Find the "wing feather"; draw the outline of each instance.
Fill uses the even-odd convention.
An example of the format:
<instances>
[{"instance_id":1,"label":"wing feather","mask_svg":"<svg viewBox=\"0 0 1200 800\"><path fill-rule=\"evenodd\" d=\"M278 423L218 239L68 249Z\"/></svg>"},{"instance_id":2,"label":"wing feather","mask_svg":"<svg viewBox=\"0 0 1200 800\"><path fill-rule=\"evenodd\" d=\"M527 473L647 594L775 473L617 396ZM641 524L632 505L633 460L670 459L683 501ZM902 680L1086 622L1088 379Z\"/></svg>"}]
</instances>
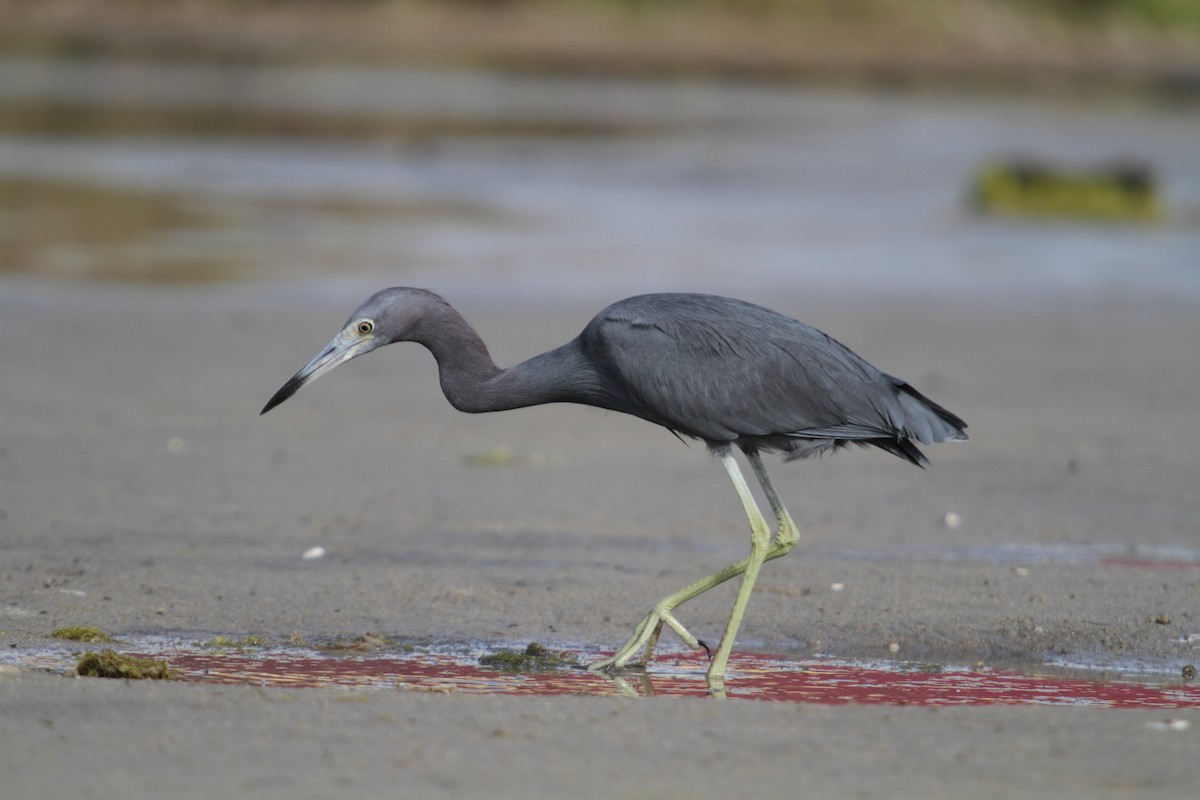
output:
<instances>
[{"instance_id":1,"label":"wing feather","mask_svg":"<svg viewBox=\"0 0 1200 800\"><path fill-rule=\"evenodd\" d=\"M836 341L812 327L757 306L729 299L695 295L656 295L631 298L602 311L584 333L584 341L601 371L624 392L629 407L620 408L679 432L713 442L727 442L764 437L795 437L817 439L866 439L895 436L898 431L887 412L895 402L896 391L889 378Z\"/></svg>"}]
</instances>

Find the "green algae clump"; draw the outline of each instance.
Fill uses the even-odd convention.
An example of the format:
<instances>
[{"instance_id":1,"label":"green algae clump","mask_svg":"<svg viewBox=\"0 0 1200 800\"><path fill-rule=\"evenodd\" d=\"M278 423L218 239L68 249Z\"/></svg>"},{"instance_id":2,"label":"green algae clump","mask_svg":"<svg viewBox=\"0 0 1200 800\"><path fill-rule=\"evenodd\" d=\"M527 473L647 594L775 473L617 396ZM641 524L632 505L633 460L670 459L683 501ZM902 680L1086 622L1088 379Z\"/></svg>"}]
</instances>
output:
<instances>
[{"instance_id":1,"label":"green algae clump","mask_svg":"<svg viewBox=\"0 0 1200 800\"><path fill-rule=\"evenodd\" d=\"M1050 219L1065 218L1148 223L1161 221L1166 215L1154 175L1148 167L1139 163L1116 163L1101 165L1088 171L1064 169L1030 159L1015 159L1009 162L988 164L976 175L973 192L976 209L988 214Z\"/></svg>"},{"instance_id":2,"label":"green algae clump","mask_svg":"<svg viewBox=\"0 0 1200 800\"><path fill-rule=\"evenodd\" d=\"M81 642L109 642L113 641L111 636L99 628L88 626L69 626L54 630L51 634L51 638Z\"/></svg>"},{"instance_id":3,"label":"green algae clump","mask_svg":"<svg viewBox=\"0 0 1200 800\"><path fill-rule=\"evenodd\" d=\"M354 638L351 642L335 641L327 644L317 645L314 649L320 652L371 652L381 650L398 650L402 652L412 652L415 648L410 644L404 644L381 635L368 632Z\"/></svg>"},{"instance_id":4,"label":"green algae clump","mask_svg":"<svg viewBox=\"0 0 1200 800\"><path fill-rule=\"evenodd\" d=\"M111 649L105 649L98 653L87 651L76 665L76 671L81 676L135 680L147 679L158 680L169 680L175 677L165 660L157 660L119 654Z\"/></svg>"},{"instance_id":5,"label":"green algae clump","mask_svg":"<svg viewBox=\"0 0 1200 800\"><path fill-rule=\"evenodd\" d=\"M578 663L576 657L568 651L555 652L536 642L532 642L522 651L504 648L480 658L479 663L484 666L507 671L531 671L557 668L564 666L574 666Z\"/></svg>"}]
</instances>

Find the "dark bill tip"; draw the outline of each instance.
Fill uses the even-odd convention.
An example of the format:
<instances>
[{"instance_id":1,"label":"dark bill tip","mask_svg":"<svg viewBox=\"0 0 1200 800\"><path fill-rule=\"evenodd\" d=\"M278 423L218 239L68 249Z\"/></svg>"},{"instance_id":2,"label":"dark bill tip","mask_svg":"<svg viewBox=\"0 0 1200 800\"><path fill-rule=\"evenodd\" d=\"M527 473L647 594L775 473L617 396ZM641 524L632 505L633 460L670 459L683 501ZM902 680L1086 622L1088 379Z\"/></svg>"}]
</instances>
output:
<instances>
[{"instance_id":1,"label":"dark bill tip","mask_svg":"<svg viewBox=\"0 0 1200 800\"><path fill-rule=\"evenodd\" d=\"M260 412L260 416L266 413L282 403L290 397L305 383L304 379L297 375L284 384L269 400Z\"/></svg>"}]
</instances>

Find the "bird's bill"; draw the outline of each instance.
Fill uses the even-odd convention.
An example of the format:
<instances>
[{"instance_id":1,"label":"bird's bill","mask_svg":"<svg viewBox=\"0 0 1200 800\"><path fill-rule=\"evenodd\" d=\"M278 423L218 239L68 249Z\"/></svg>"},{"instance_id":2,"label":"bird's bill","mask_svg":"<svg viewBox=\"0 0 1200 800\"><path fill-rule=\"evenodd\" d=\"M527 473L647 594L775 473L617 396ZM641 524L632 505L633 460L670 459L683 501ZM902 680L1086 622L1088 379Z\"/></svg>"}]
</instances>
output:
<instances>
[{"instance_id":1,"label":"bird's bill","mask_svg":"<svg viewBox=\"0 0 1200 800\"><path fill-rule=\"evenodd\" d=\"M261 411L259 415L266 413L286 400L302 387L343 363L368 352L377 345L373 339L360 337L344 329L317 356L298 372L274 394Z\"/></svg>"}]
</instances>

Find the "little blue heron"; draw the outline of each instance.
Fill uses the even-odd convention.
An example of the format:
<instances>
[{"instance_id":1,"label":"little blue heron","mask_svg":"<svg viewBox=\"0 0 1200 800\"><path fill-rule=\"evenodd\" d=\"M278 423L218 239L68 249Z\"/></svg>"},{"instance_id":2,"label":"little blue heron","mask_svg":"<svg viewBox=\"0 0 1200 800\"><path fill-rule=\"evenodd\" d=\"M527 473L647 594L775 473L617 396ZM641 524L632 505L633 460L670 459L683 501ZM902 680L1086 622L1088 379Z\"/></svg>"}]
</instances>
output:
<instances>
[{"instance_id":1,"label":"little blue heron","mask_svg":"<svg viewBox=\"0 0 1200 800\"><path fill-rule=\"evenodd\" d=\"M459 411L477 414L565 401L626 413L665 427L677 436L702 440L726 469L751 525L751 549L746 557L659 600L615 654L590 668L613 670L650 661L664 623L693 649L709 649L675 618L674 608L737 575L744 575L721 640L708 671L709 685L719 692L732 646L761 565L791 551L800 534L767 475L759 452L781 452L785 460L802 459L853 444L875 446L919 466L928 462L916 444L967 440L965 422L902 381L878 370L840 343L812 327L759 306L730 298L697 294L649 294L624 299L599 312L573 341L504 370L495 365L484 342L463 316L438 295L422 289L399 287L379 291L360 305L330 344L285 384L262 409L265 414L309 382L341 364L387 344L406 340L424 345L436 358L441 387L448 401ZM775 515L778 529L773 537L731 452L734 445L744 453Z\"/></svg>"}]
</instances>

